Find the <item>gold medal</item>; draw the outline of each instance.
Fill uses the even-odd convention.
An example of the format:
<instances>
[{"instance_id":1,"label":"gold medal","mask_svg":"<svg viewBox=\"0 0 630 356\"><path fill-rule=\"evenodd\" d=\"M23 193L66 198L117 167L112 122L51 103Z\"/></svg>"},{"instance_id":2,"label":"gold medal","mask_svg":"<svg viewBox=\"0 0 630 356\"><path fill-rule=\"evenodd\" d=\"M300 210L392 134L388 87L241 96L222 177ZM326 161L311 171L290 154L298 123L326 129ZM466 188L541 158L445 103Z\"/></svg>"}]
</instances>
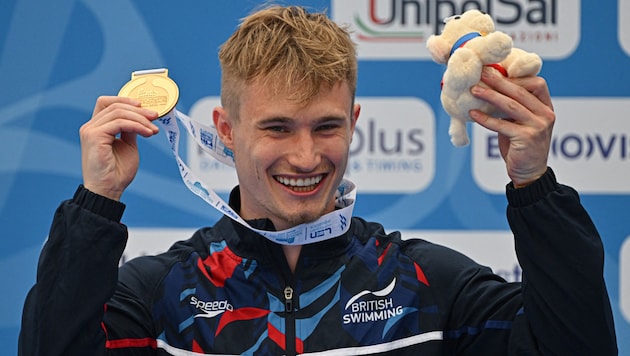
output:
<instances>
[{"instance_id":1,"label":"gold medal","mask_svg":"<svg viewBox=\"0 0 630 356\"><path fill-rule=\"evenodd\" d=\"M124 85L119 92L118 96L128 97L141 101L141 107L157 111L159 116L161 117L167 114L176 106L179 96L179 90L177 85L172 79L168 77L168 69L161 69L138 71L132 73L131 80Z\"/></svg>"}]
</instances>

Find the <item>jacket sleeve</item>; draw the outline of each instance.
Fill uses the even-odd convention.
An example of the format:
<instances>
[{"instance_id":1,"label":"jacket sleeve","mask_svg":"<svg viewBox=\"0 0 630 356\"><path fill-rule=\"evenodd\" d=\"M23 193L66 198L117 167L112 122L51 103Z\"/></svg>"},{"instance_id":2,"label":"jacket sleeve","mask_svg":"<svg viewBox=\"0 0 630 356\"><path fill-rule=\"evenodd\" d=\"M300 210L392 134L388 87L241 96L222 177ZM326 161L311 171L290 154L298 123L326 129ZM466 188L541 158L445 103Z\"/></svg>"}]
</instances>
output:
<instances>
[{"instance_id":1,"label":"jacket sleeve","mask_svg":"<svg viewBox=\"0 0 630 356\"><path fill-rule=\"evenodd\" d=\"M580 202L577 192L570 187L558 184L552 170L548 169L547 173L532 185L522 189L516 189L510 184L507 188L508 207L507 212L508 220L515 237L516 252L523 271L522 295L523 305L521 324L513 330L513 340L533 339L540 354L593 355L609 355L618 354L611 307L603 276L604 254L602 242L594 224Z\"/></svg>"},{"instance_id":2,"label":"jacket sleeve","mask_svg":"<svg viewBox=\"0 0 630 356\"><path fill-rule=\"evenodd\" d=\"M119 223L124 209L123 204L95 194L80 186L72 199L62 203L55 213L47 241L41 253L37 270L37 280L27 296L24 307L18 347L20 355L98 355L105 354L106 335L102 323L106 303L114 293L118 279L118 264L127 240L127 228Z\"/></svg>"}]
</instances>

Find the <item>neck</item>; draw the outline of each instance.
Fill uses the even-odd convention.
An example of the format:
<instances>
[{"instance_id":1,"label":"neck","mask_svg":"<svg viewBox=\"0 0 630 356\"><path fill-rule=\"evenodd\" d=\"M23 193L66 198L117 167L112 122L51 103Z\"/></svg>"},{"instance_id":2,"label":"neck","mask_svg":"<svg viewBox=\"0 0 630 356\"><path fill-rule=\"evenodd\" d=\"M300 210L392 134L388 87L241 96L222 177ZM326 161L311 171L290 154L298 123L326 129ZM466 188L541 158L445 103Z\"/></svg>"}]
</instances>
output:
<instances>
[{"instance_id":1,"label":"neck","mask_svg":"<svg viewBox=\"0 0 630 356\"><path fill-rule=\"evenodd\" d=\"M290 269L292 273L294 273L296 268L297 262L299 258L302 246L300 245L282 245L282 248L286 259Z\"/></svg>"}]
</instances>

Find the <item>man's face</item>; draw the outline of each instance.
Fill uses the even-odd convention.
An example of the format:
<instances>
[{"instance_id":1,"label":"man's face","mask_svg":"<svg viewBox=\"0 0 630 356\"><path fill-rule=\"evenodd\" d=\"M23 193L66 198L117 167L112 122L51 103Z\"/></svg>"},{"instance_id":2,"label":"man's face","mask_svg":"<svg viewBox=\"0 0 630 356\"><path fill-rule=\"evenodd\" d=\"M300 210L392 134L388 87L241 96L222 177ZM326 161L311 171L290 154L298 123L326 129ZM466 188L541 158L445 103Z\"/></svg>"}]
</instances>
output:
<instances>
[{"instance_id":1,"label":"man's face","mask_svg":"<svg viewBox=\"0 0 630 356\"><path fill-rule=\"evenodd\" d=\"M225 145L233 150L241 194L241 215L244 219L269 218L279 231L306 222L310 222L333 210L335 192L345 172L351 139L360 110L358 105L352 105L353 99L347 84L341 83L328 90L322 90L321 94L306 104L302 104L286 99L286 95L273 95L258 83L247 86L241 96L239 118L237 119L223 108L216 108L213 114L214 122Z\"/></svg>"}]
</instances>

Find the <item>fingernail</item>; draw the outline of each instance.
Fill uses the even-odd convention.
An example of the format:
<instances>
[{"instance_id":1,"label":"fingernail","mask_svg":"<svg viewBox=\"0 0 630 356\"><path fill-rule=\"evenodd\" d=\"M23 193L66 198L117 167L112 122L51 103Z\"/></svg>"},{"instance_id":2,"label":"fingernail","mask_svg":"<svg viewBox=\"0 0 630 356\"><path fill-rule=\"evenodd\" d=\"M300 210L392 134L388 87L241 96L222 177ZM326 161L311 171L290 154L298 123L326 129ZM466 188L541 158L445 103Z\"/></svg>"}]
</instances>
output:
<instances>
[{"instance_id":1,"label":"fingernail","mask_svg":"<svg viewBox=\"0 0 630 356\"><path fill-rule=\"evenodd\" d=\"M482 73L482 77L487 78L491 78L495 76L495 73L493 69L487 66L483 68Z\"/></svg>"},{"instance_id":2,"label":"fingernail","mask_svg":"<svg viewBox=\"0 0 630 356\"><path fill-rule=\"evenodd\" d=\"M479 94L483 93L483 92L485 89L479 85L474 85L471 89L472 94L478 95Z\"/></svg>"}]
</instances>

